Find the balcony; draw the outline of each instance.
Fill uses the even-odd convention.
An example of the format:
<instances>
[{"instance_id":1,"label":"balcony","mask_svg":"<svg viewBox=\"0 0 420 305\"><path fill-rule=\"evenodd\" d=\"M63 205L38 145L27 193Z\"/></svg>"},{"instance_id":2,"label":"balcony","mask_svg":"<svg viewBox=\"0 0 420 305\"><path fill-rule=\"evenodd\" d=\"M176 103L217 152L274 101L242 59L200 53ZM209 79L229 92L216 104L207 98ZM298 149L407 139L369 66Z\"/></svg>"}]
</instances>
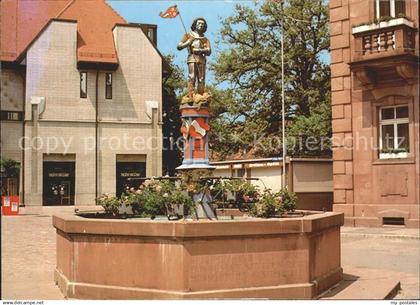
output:
<instances>
[{"instance_id":1,"label":"balcony","mask_svg":"<svg viewBox=\"0 0 420 305\"><path fill-rule=\"evenodd\" d=\"M378 79L382 83L398 81L403 81L411 83L416 81L418 54L418 50L416 51L417 30L412 22L404 18L391 19L392 20L375 24L364 25L358 26L353 28L352 33L354 37L354 51L350 65L352 70L363 85L373 85L378 84Z\"/></svg>"}]
</instances>

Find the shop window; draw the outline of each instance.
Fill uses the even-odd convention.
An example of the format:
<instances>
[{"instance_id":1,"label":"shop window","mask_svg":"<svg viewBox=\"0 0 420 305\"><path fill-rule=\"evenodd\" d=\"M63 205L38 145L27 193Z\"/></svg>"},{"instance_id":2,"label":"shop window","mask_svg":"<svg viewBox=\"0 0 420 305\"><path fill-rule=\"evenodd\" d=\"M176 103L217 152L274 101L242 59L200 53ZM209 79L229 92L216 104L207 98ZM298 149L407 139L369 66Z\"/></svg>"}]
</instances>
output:
<instances>
[{"instance_id":1,"label":"shop window","mask_svg":"<svg viewBox=\"0 0 420 305\"><path fill-rule=\"evenodd\" d=\"M87 72L81 72L80 75L80 98L87 98Z\"/></svg>"},{"instance_id":2,"label":"shop window","mask_svg":"<svg viewBox=\"0 0 420 305\"><path fill-rule=\"evenodd\" d=\"M112 99L112 73L105 73L105 95L106 99Z\"/></svg>"},{"instance_id":3,"label":"shop window","mask_svg":"<svg viewBox=\"0 0 420 305\"><path fill-rule=\"evenodd\" d=\"M379 155L379 159L402 158L407 158L409 151L409 125L408 106L398 106L394 107L383 107L379 109L379 146L380 150Z\"/></svg>"},{"instance_id":4,"label":"shop window","mask_svg":"<svg viewBox=\"0 0 420 305\"><path fill-rule=\"evenodd\" d=\"M378 20L384 17L390 17L395 18L405 16L405 0L375 0L375 16Z\"/></svg>"}]
</instances>

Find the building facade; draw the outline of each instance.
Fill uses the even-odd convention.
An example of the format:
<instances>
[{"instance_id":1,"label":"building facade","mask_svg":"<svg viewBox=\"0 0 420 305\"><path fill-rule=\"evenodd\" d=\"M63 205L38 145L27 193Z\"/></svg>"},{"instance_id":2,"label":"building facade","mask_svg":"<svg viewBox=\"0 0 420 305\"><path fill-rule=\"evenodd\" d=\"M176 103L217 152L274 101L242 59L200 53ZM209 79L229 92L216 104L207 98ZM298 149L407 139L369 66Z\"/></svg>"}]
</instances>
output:
<instances>
[{"instance_id":1,"label":"building facade","mask_svg":"<svg viewBox=\"0 0 420 305\"><path fill-rule=\"evenodd\" d=\"M162 58L156 47L156 26L129 24L102 0L86 1L25 1L7 0L1 2L1 47L1 143L2 157L14 159L20 163L19 193L21 202L28 206L63 205L94 205L97 197L105 193L119 195L130 182L128 178L162 175L162 141L161 118L162 92Z\"/></svg>"},{"instance_id":2,"label":"building facade","mask_svg":"<svg viewBox=\"0 0 420 305\"><path fill-rule=\"evenodd\" d=\"M407 227L419 227L420 170L419 153L419 66L418 0L367 0L363 1L343 0L330 0L332 115L333 139L334 211L344 212L346 225L363 226L403 225Z\"/></svg>"}]
</instances>

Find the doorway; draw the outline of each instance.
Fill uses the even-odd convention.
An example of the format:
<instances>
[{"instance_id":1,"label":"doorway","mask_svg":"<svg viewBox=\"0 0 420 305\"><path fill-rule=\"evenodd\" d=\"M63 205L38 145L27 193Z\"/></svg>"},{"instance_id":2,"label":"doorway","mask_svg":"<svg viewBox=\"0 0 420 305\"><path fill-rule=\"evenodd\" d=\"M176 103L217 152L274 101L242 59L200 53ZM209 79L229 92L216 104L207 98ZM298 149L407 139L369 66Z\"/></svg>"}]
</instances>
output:
<instances>
[{"instance_id":1,"label":"doorway","mask_svg":"<svg viewBox=\"0 0 420 305\"><path fill-rule=\"evenodd\" d=\"M74 205L75 187L75 162L49 162L43 161L43 205L47 206L66 205Z\"/></svg>"},{"instance_id":2,"label":"doorway","mask_svg":"<svg viewBox=\"0 0 420 305\"><path fill-rule=\"evenodd\" d=\"M126 162L116 161L116 195L119 197L128 189L132 188L130 187L138 188L143 181L143 180L138 178L146 177L146 162Z\"/></svg>"}]
</instances>

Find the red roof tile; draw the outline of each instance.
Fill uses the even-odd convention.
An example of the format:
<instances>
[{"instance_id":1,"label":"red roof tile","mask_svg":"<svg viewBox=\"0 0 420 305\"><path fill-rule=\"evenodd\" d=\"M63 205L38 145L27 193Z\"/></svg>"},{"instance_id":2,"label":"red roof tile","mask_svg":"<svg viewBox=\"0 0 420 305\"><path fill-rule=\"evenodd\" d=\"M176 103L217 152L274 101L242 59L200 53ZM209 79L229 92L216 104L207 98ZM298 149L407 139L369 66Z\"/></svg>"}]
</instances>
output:
<instances>
[{"instance_id":1,"label":"red roof tile","mask_svg":"<svg viewBox=\"0 0 420 305\"><path fill-rule=\"evenodd\" d=\"M51 19L68 19L77 21L78 41L78 48L77 52L79 61L110 63L116 63L118 62L112 34L112 28L117 23L126 23L126 21L120 16L103 0L14 0L2 0L0 3L0 16L1 20L0 33L0 59L3 61L15 61L27 48L39 33Z\"/></svg>"}]
</instances>

